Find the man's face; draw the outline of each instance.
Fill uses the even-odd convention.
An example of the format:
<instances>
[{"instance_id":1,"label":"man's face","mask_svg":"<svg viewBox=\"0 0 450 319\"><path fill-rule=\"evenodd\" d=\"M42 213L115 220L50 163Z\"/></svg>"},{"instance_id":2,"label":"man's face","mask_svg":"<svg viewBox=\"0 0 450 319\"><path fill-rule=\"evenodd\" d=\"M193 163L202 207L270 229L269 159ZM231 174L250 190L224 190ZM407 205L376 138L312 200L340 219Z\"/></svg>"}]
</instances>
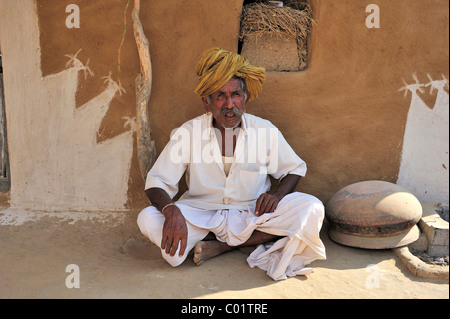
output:
<instances>
[{"instance_id":1,"label":"man's face","mask_svg":"<svg viewBox=\"0 0 450 319\"><path fill-rule=\"evenodd\" d=\"M241 118L246 108L246 104L248 97L246 99L241 83L241 79L233 78L221 88L210 96L210 103L207 98L203 98L203 102L207 110L211 112L215 120L213 125L219 129L224 128L226 129L231 128L235 128L239 126L241 122Z\"/></svg>"}]
</instances>

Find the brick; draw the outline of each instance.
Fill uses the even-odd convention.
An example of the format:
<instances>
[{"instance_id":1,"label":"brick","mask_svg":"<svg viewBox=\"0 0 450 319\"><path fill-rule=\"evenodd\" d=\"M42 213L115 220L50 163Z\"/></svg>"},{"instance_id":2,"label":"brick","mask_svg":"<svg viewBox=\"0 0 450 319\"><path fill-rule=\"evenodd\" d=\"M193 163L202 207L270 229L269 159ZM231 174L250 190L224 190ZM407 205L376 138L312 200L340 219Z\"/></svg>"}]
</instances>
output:
<instances>
[{"instance_id":1,"label":"brick","mask_svg":"<svg viewBox=\"0 0 450 319\"><path fill-rule=\"evenodd\" d=\"M249 36L245 37L241 55L249 60L253 64L265 67L267 71L297 71L300 69L300 65L296 37L286 34L282 36L278 36L273 34L266 34L259 36Z\"/></svg>"},{"instance_id":2,"label":"brick","mask_svg":"<svg viewBox=\"0 0 450 319\"><path fill-rule=\"evenodd\" d=\"M441 218L436 211L436 205L423 205L423 216L418 224L420 229L426 236L428 243L427 254L434 257L437 256L443 256L449 254L449 223Z\"/></svg>"}]
</instances>

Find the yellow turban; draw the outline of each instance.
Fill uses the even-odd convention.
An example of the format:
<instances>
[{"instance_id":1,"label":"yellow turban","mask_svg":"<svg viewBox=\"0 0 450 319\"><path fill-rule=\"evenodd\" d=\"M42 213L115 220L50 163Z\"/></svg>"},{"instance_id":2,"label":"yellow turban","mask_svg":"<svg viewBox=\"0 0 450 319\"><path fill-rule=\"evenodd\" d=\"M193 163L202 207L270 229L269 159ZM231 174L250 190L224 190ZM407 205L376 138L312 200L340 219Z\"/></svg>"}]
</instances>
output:
<instances>
[{"instance_id":1,"label":"yellow turban","mask_svg":"<svg viewBox=\"0 0 450 319\"><path fill-rule=\"evenodd\" d=\"M235 76L244 79L248 94L250 94L249 101L257 98L262 91L262 87L265 80L265 73L266 71L264 67L256 66L251 65L248 60L238 54L218 48L212 48L205 51L203 56L196 66L196 72L200 82L194 92L201 97L206 97L217 91Z\"/></svg>"}]
</instances>

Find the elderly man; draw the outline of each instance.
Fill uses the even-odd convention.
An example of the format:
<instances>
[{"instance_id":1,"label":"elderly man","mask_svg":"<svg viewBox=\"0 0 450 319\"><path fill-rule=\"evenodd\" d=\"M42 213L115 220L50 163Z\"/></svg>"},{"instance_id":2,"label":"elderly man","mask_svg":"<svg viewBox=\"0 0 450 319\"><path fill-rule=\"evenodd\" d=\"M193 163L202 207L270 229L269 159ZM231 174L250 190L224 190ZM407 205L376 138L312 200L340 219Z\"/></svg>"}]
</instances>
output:
<instances>
[{"instance_id":1,"label":"elderly man","mask_svg":"<svg viewBox=\"0 0 450 319\"><path fill-rule=\"evenodd\" d=\"M306 265L317 259L325 259L325 248L319 236L324 214L323 204L316 197L294 191L300 179L306 172L306 164L292 149L278 130L268 121L246 113L247 103L259 96L265 81L265 68L251 65L240 55L218 48L206 50L196 69L200 82L195 91L202 99L206 113L184 124L172 133L171 139L148 174L145 189L152 206L146 208L138 215L138 224L142 233L161 248L162 256L173 266L178 266L185 260L189 252L193 249L193 260L198 265L213 257L239 247L258 246L247 259L250 266L262 268L274 280L284 279L291 276L308 274L311 270ZM175 203L173 199L178 192L178 183L185 173L188 189ZM271 185L269 175L280 182L270 194Z\"/></svg>"}]
</instances>

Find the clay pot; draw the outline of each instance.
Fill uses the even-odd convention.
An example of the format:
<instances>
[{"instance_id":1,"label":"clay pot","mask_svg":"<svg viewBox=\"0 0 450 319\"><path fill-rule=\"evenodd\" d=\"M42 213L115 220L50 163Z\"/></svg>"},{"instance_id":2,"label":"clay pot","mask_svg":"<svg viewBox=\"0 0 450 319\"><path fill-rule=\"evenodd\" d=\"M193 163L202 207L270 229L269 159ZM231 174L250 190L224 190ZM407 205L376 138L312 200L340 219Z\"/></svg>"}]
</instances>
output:
<instances>
[{"instance_id":1,"label":"clay pot","mask_svg":"<svg viewBox=\"0 0 450 319\"><path fill-rule=\"evenodd\" d=\"M384 249L404 246L418 239L421 230L416 226L422 215L422 206L416 197L404 188L392 183L381 181L365 181L349 185L340 190L331 198L326 207L326 217L330 224L329 237L336 242L348 246L373 249Z\"/></svg>"}]
</instances>

